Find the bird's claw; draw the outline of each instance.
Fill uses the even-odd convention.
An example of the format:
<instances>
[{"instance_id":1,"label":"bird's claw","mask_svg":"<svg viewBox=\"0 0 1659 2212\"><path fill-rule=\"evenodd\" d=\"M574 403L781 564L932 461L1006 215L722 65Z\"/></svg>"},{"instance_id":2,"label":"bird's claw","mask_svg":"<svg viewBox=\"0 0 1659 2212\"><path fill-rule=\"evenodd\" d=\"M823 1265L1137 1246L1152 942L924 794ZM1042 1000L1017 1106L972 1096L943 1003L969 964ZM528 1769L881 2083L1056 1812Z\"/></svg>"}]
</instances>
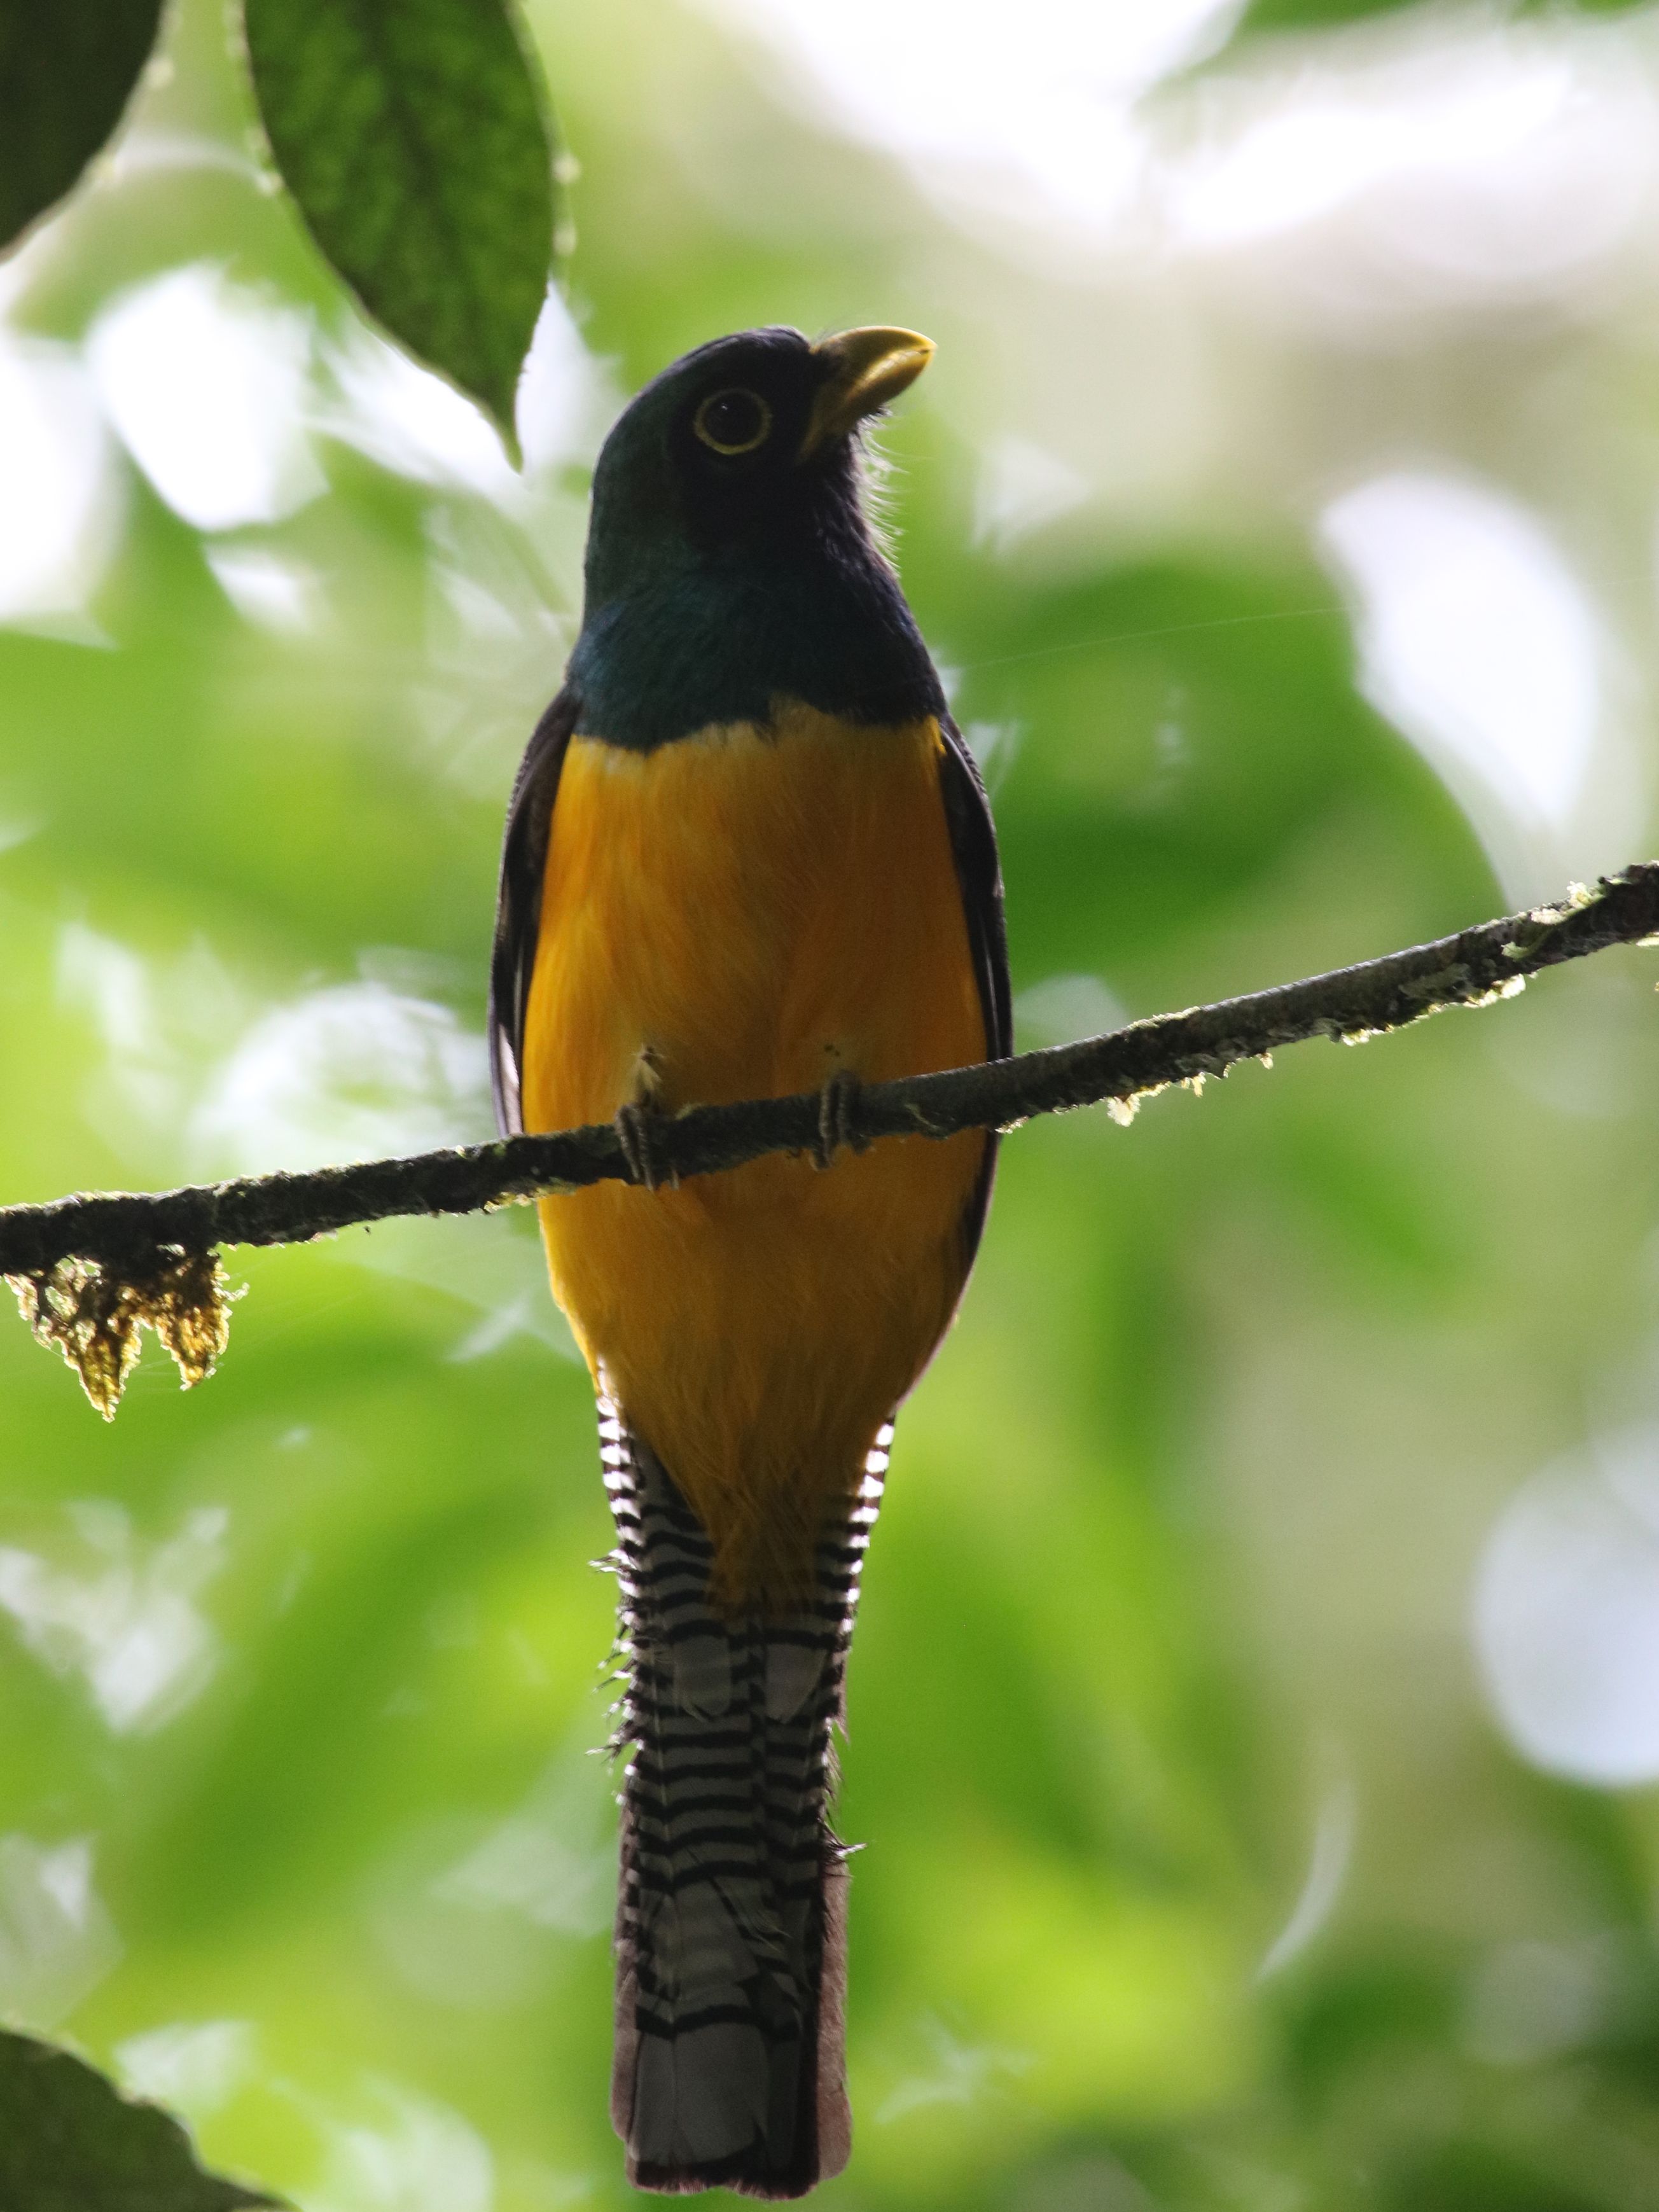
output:
<instances>
[{"instance_id":1,"label":"bird's claw","mask_svg":"<svg viewBox=\"0 0 1659 2212\"><path fill-rule=\"evenodd\" d=\"M665 1183L678 1188L678 1177L664 1160L661 1132L667 1117L650 1103L630 1101L620 1106L612 1123L633 1183L653 1192Z\"/></svg>"},{"instance_id":2,"label":"bird's claw","mask_svg":"<svg viewBox=\"0 0 1659 2212\"><path fill-rule=\"evenodd\" d=\"M854 1126L858 1101L862 1086L858 1077L843 1067L830 1076L820 1091L817 1134L812 1147L812 1158L817 1169L828 1170L841 1147L860 1152L867 1148L866 1142L857 1135Z\"/></svg>"}]
</instances>

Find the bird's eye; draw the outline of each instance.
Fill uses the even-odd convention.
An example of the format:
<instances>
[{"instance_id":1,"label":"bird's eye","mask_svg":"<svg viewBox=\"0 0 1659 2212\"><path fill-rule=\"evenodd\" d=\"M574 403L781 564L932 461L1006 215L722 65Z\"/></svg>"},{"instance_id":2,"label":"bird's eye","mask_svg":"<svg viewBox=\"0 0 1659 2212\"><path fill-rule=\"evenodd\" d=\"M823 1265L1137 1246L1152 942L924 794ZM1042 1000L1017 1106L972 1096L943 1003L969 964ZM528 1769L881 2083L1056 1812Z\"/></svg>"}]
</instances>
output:
<instances>
[{"instance_id":1,"label":"bird's eye","mask_svg":"<svg viewBox=\"0 0 1659 2212\"><path fill-rule=\"evenodd\" d=\"M758 393L744 387L730 387L716 392L703 400L694 416L693 431L701 442L722 456L736 456L753 452L765 441L772 428L772 410Z\"/></svg>"}]
</instances>

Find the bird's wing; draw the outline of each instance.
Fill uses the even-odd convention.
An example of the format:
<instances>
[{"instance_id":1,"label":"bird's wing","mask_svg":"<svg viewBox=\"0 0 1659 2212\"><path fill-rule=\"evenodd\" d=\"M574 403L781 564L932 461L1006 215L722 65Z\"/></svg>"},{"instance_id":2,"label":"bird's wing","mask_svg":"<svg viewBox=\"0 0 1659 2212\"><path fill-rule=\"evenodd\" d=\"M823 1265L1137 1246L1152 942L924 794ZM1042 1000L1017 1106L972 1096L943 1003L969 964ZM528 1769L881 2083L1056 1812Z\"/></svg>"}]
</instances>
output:
<instances>
[{"instance_id":1,"label":"bird's wing","mask_svg":"<svg viewBox=\"0 0 1659 2212\"><path fill-rule=\"evenodd\" d=\"M1007 1059L1012 1050L1012 1018L1001 872L989 799L977 763L953 720L941 717L945 749L941 762L941 788L979 992L989 1060ZM986 1146L984 1165L963 1220L965 1262L970 1266L982 1231L994 1182L997 1142L994 1133Z\"/></svg>"},{"instance_id":2,"label":"bird's wing","mask_svg":"<svg viewBox=\"0 0 1659 2212\"><path fill-rule=\"evenodd\" d=\"M503 1136L522 1133L521 1079L525 1022L538 938L544 881L553 808L568 744L580 706L577 695L568 684L553 700L533 733L519 769L508 808L501 867L491 970L488 1032L492 1087L497 1127Z\"/></svg>"}]
</instances>

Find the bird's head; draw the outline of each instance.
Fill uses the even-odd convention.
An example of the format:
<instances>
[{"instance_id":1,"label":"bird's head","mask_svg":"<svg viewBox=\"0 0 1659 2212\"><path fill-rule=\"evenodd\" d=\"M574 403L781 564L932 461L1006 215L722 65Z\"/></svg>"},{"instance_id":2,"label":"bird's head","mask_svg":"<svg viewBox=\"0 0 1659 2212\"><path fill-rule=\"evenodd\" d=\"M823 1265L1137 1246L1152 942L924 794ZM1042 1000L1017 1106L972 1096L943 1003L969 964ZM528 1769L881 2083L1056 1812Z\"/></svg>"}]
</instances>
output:
<instances>
[{"instance_id":1,"label":"bird's head","mask_svg":"<svg viewBox=\"0 0 1659 2212\"><path fill-rule=\"evenodd\" d=\"M653 577L709 562L731 550L784 558L805 545L864 535L854 447L860 426L906 388L926 367L934 349L931 341L909 330L860 327L813 343L795 330L774 326L722 338L684 356L641 392L615 424L601 452L595 475L587 563L589 609L614 599Z\"/></svg>"}]
</instances>

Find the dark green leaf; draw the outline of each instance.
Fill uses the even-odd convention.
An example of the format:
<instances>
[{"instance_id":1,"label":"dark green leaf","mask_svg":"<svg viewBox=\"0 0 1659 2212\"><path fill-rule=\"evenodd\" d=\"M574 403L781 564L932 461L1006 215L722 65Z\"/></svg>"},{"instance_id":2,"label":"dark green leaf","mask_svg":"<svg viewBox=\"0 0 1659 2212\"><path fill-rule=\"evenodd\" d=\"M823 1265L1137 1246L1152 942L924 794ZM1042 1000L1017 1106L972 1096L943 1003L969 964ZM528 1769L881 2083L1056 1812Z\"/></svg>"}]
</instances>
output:
<instances>
[{"instance_id":1,"label":"dark green leaf","mask_svg":"<svg viewBox=\"0 0 1659 2212\"><path fill-rule=\"evenodd\" d=\"M550 278L554 213L550 133L538 82L503 0L245 0L246 37L256 95L276 163L321 249L368 313L403 344L485 408L513 451L514 393Z\"/></svg>"},{"instance_id":2,"label":"dark green leaf","mask_svg":"<svg viewBox=\"0 0 1659 2212\"><path fill-rule=\"evenodd\" d=\"M183 2127L156 2106L125 2100L105 2077L70 2053L20 2034L0 2031L0 2212L234 2212L234 2208L271 2206L277 2201L201 2171Z\"/></svg>"},{"instance_id":3,"label":"dark green leaf","mask_svg":"<svg viewBox=\"0 0 1659 2212\"><path fill-rule=\"evenodd\" d=\"M32 223L69 192L86 166L115 129L157 36L161 0L60 0L46 8L36 0L0 0L0 248L9 246Z\"/></svg>"}]
</instances>

